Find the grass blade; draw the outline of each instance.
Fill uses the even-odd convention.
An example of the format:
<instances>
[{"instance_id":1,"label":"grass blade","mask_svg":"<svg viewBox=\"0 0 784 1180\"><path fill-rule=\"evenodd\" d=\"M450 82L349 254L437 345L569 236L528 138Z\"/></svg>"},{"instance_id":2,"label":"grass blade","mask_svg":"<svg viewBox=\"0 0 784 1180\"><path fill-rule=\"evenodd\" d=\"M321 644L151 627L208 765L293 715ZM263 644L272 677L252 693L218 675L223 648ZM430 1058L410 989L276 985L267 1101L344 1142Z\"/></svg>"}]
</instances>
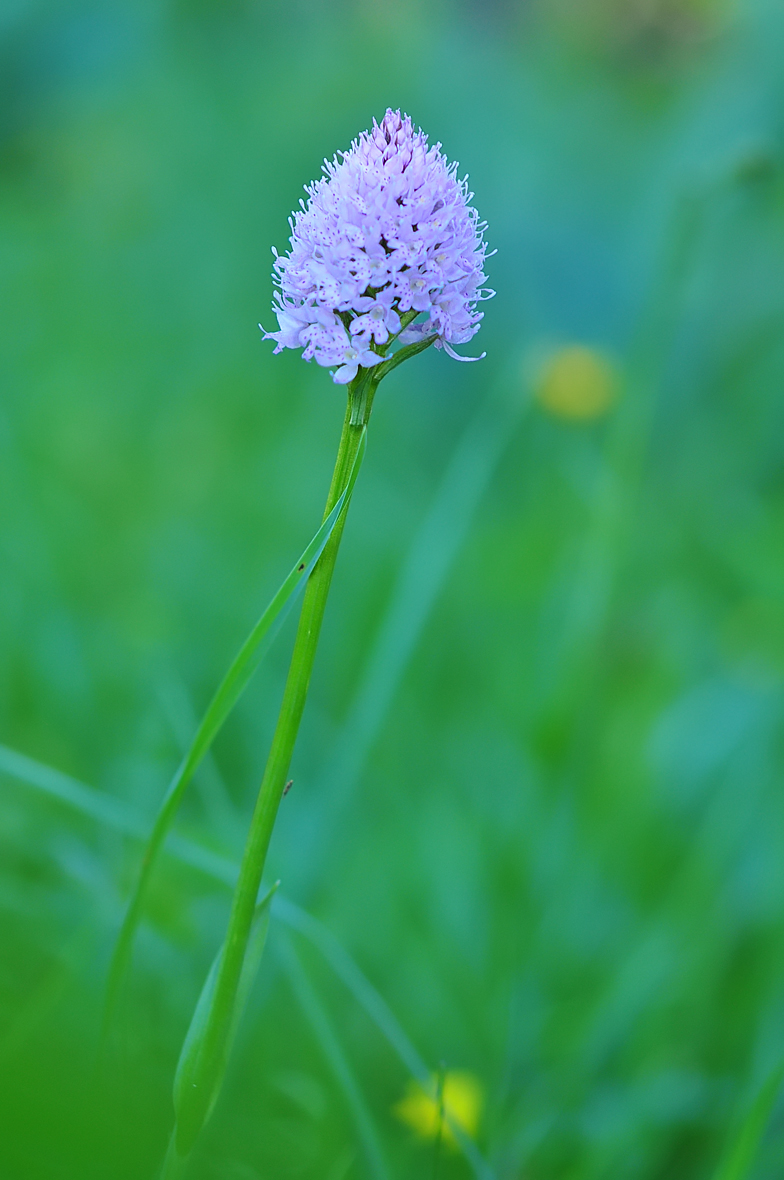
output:
<instances>
[{"instance_id":1,"label":"grass blade","mask_svg":"<svg viewBox=\"0 0 784 1180\"><path fill-rule=\"evenodd\" d=\"M142 816L124 802L84 784L70 776L3 745L0 745L0 772L37 789L99 823L128 835L143 839L146 834L146 826Z\"/></svg>"},{"instance_id":2,"label":"grass blade","mask_svg":"<svg viewBox=\"0 0 784 1180\"><path fill-rule=\"evenodd\" d=\"M135 808L77 780L8 747L0 745L0 772L43 793L48 798L69 807L84 817L128 837L144 840L149 832L149 823ZM173 833L168 836L166 848L170 856L232 889L237 875L237 864L197 843Z\"/></svg>"},{"instance_id":3,"label":"grass blade","mask_svg":"<svg viewBox=\"0 0 784 1180\"><path fill-rule=\"evenodd\" d=\"M193 740L170 784L160 808L147 842L139 872L113 953L108 979L103 1026L104 1039L108 1030L130 955L133 940L140 918L145 895L155 863L186 789L205 754L257 668L263 654L294 603L297 592L303 588L350 499L366 448L366 434L364 432L347 484L336 504L298 560L245 641L210 703Z\"/></svg>"},{"instance_id":4,"label":"grass blade","mask_svg":"<svg viewBox=\"0 0 784 1180\"><path fill-rule=\"evenodd\" d=\"M215 764L212 751L208 751L203 760L194 784L198 792L201 812L211 831L221 835L226 834L228 839L240 838L243 834L239 829L239 817L225 784ZM198 727L199 720L185 685L169 668L159 670L155 694L164 714L181 755L187 750L192 738Z\"/></svg>"},{"instance_id":5,"label":"grass blade","mask_svg":"<svg viewBox=\"0 0 784 1180\"><path fill-rule=\"evenodd\" d=\"M746 1180L751 1174L760 1144L784 1079L784 1066L778 1066L765 1081L723 1158L713 1180Z\"/></svg>"},{"instance_id":6,"label":"grass blade","mask_svg":"<svg viewBox=\"0 0 784 1180\"><path fill-rule=\"evenodd\" d=\"M431 1088L432 1074L387 1004L342 945L323 924L289 899L280 896L276 903L275 916L308 939L319 951L398 1056L407 1070L428 1092ZM494 1173L471 1138L447 1115L447 1120L460 1148L478 1180L495 1180Z\"/></svg>"},{"instance_id":7,"label":"grass blade","mask_svg":"<svg viewBox=\"0 0 784 1180\"><path fill-rule=\"evenodd\" d=\"M275 917L307 938L323 957L398 1056L408 1072L421 1083L428 1085L431 1072L384 1000L341 944L322 923L293 902L278 893L275 908ZM131 807L104 807L105 796L99 791L0 745L0 769L27 785L40 790L89 818L130 837L140 837L146 829L144 819ZM231 889L236 879L238 865L192 841L174 834L169 837L166 848L170 855ZM494 1180L494 1173L470 1138L458 1126L449 1124L477 1180Z\"/></svg>"},{"instance_id":8,"label":"grass blade","mask_svg":"<svg viewBox=\"0 0 784 1180\"><path fill-rule=\"evenodd\" d=\"M320 953L382 1034L410 1074L427 1086L431 1072L384 1000L341 944L324 925L292 901L281 896L276 905L276 918L305 937Z\"/></svg>"},{"instance_id":9,"label":"grass blade","mask_svg":"<svg viewBox=\"0 0 784 1180\"><path fill-rule=\"evenodd\" d=\"M178 1125L183 1118L187 1119L192 1089L205 1080L200 1077L200 1060L203 1037L208 1024L223 948L220 949L213 962L195 1008L183 1045L174 1078L174 1104ZM278 887L277 882L256 907L251 935L241 974L231 1025L216 1075L205 1082L211 1095L204 1122L209 1118L220 1091L234 1040L258 970L266 941L272 899Z\"/></svg>"},{"instance_id":10,"label":"grass blade","mask_svg":"<svg viewBox=\"0 0 784 1180\"><path fill-rule=\"evenodd\" d=\"M343 1049L290 941L285 937L280 939L279 950L296 996L320 1044L329 1065L345 1097L355 1123L373 1177L377 1180L387 1180L389 1174L371 1116Z\"/></svg>"},{"instance_id":11,"label":"grass blade","mask_svg":"<svg viewBox=\"0 0 784 1180\"><path fill-rule=\"evenodd\" d=\"M307 888L323 869L332 834L344 815L370 752L429 619L468 534L476 512L516 428L530 409L530 391L522 386L516 366L489 393L466 426L447 465L431 503L412 541L395 581L387 607L340 730L340 736L323 775L320 796L312 801L310 823L304 834L305 847L300 846L300 861L307 875L299 882Z\"/></svg>"}]
</instances>

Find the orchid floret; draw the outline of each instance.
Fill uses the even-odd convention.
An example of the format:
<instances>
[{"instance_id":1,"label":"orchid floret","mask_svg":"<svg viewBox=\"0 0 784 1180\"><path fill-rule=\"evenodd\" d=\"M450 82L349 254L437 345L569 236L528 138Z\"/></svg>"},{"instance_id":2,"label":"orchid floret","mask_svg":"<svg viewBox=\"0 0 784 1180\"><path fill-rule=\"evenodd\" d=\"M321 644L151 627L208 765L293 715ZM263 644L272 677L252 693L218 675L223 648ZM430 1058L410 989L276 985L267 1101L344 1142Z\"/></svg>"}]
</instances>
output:
<instances>
[{"instance_id":1,"label":"orchid floret","mask_svg":"<svg viewBox=\"0 0 784 1180\"><path fill-rule=\"evenodd\" d=\"M342 384L352 381L360 367L373 367L386 357L388 349L398 338L401 344L430 340L458 360L477 359L457 356L452 346L467 343L478 331L482 317L477 304L494 293L484 288L487 248L483 238L486 223L480 222L466 179L458 180L456 164L447 162L439 144L429 145L426 135L399 111L388 110L381 123L359 136L348 149L324 164L324 176L305 188L308 198L292 216L289 253L275 256L273 275L277 286L273 307L279 330L263 334L276 342L275 353L287 348L303 348L303 358L334 369L333 381Z\"/></svg>"}]
</instances>

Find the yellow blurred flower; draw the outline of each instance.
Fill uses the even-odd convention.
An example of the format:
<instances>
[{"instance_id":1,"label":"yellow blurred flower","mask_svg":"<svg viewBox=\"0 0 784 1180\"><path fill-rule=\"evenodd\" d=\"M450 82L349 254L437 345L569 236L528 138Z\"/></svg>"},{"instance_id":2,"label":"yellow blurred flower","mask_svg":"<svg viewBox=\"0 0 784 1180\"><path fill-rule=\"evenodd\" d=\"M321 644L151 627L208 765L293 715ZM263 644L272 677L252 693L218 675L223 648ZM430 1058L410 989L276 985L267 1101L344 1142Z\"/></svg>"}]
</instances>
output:
<instances>
[{"instance_id":1,"label":"yellow blurred flower","mask_svg":"<svg viewBox=\"0 0 784 1180\"><path fill-rule=\"evenodd\" d=\"M443 1142L453 1148L458 1146L450 1125L450 1120L470 1137L474 1137L477 1131L483 1104L481 1084L474 1075L465 1071L447 1071L442 1078L441 1102L438 1099L439 1077L432 1074L428 1088L415 1081L409 1082L404 1096L393 1108L394 1113L423 1139L435 1139L442 1129ZM444 1113L443 1124L441 1129L441 1103Z\"/></svg>"},{"instance_id":2,"label":"yellow blurred flower","mask_svg":"<svg viewBox=\"0 0 784 1180\"><path fill-rule=\"evenodd\" d=\"M580 345L571 345L553 352L541 368L536 386L536 395L542 407L557 416L573 420L586 420L600 417L612 406L617 394L617 374L611 361L599 351Z\"/></svg>"}]
</instances>

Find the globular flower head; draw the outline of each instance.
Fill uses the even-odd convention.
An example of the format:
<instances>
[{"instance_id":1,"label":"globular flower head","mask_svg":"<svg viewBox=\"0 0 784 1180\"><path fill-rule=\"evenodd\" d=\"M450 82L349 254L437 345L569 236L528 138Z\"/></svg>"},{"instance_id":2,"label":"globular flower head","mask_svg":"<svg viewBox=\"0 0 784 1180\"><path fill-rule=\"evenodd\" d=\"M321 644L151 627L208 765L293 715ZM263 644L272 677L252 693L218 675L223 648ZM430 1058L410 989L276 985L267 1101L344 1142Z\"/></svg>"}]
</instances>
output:
<instances>
[{"instance_id":1,"label":"globular flower head","mask_svg":"<svg viewBox=\"0 0 784 1180\"><path fill-rule=\"evenodd\" d=\"M482 315L476 305L494 293L483 288L486 251L483 230L465 180L457 179L457 164L448 164L438 143L430 147L422 130L415 130L409 117L388 109L383 120L353 142L349 150L324 164L324 176L306 188L308 199L291 219L291 248L286 256L275 255L274 276L278 288L273 306L280 330L264 335L276 341L276 353L285 348L303 348L303 358L335 369L334 381L346 384L356 376L359 366L371 367L381 362L394 339L406 344L429 340L463 361L451 346L468 342L478 331Z\"/></svg>"}]
</instances>

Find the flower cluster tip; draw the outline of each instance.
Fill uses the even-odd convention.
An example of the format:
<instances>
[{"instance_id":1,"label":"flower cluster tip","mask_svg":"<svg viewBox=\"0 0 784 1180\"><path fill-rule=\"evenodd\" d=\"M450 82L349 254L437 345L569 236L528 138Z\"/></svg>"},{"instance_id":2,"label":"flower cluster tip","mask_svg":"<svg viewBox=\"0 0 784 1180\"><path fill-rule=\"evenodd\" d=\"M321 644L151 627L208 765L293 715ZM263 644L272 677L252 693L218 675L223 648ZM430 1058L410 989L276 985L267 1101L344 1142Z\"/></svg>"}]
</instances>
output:
<instances>
[{"instance_id":1,"label":"flower cluster tip","mask_svg":"<svg viewBox=\"0 0 784 1180\"><path fill-rule=\"evenodd\" d=\"M360 367L378 366L396 340L401 346L430 340L458 360L482 359L459 356L452 346L468 342L478 330L482 316L476 305L494 294L482 286L487 248L482 236L486 227L472 206L467 180L457 178L457 165L447 163L439 144L428 145L427 136L399 111L387 110L382 122L355 139L348 150L324 162L323 177L306 187L307 199L291 217L290 251L282 256L273 248L277 332L264 332L264 338L276 341L275 353L287 348L303 348L303 358L334 369L333 380L344 385L354 379Z\"/></svg>"}]
</instances>

